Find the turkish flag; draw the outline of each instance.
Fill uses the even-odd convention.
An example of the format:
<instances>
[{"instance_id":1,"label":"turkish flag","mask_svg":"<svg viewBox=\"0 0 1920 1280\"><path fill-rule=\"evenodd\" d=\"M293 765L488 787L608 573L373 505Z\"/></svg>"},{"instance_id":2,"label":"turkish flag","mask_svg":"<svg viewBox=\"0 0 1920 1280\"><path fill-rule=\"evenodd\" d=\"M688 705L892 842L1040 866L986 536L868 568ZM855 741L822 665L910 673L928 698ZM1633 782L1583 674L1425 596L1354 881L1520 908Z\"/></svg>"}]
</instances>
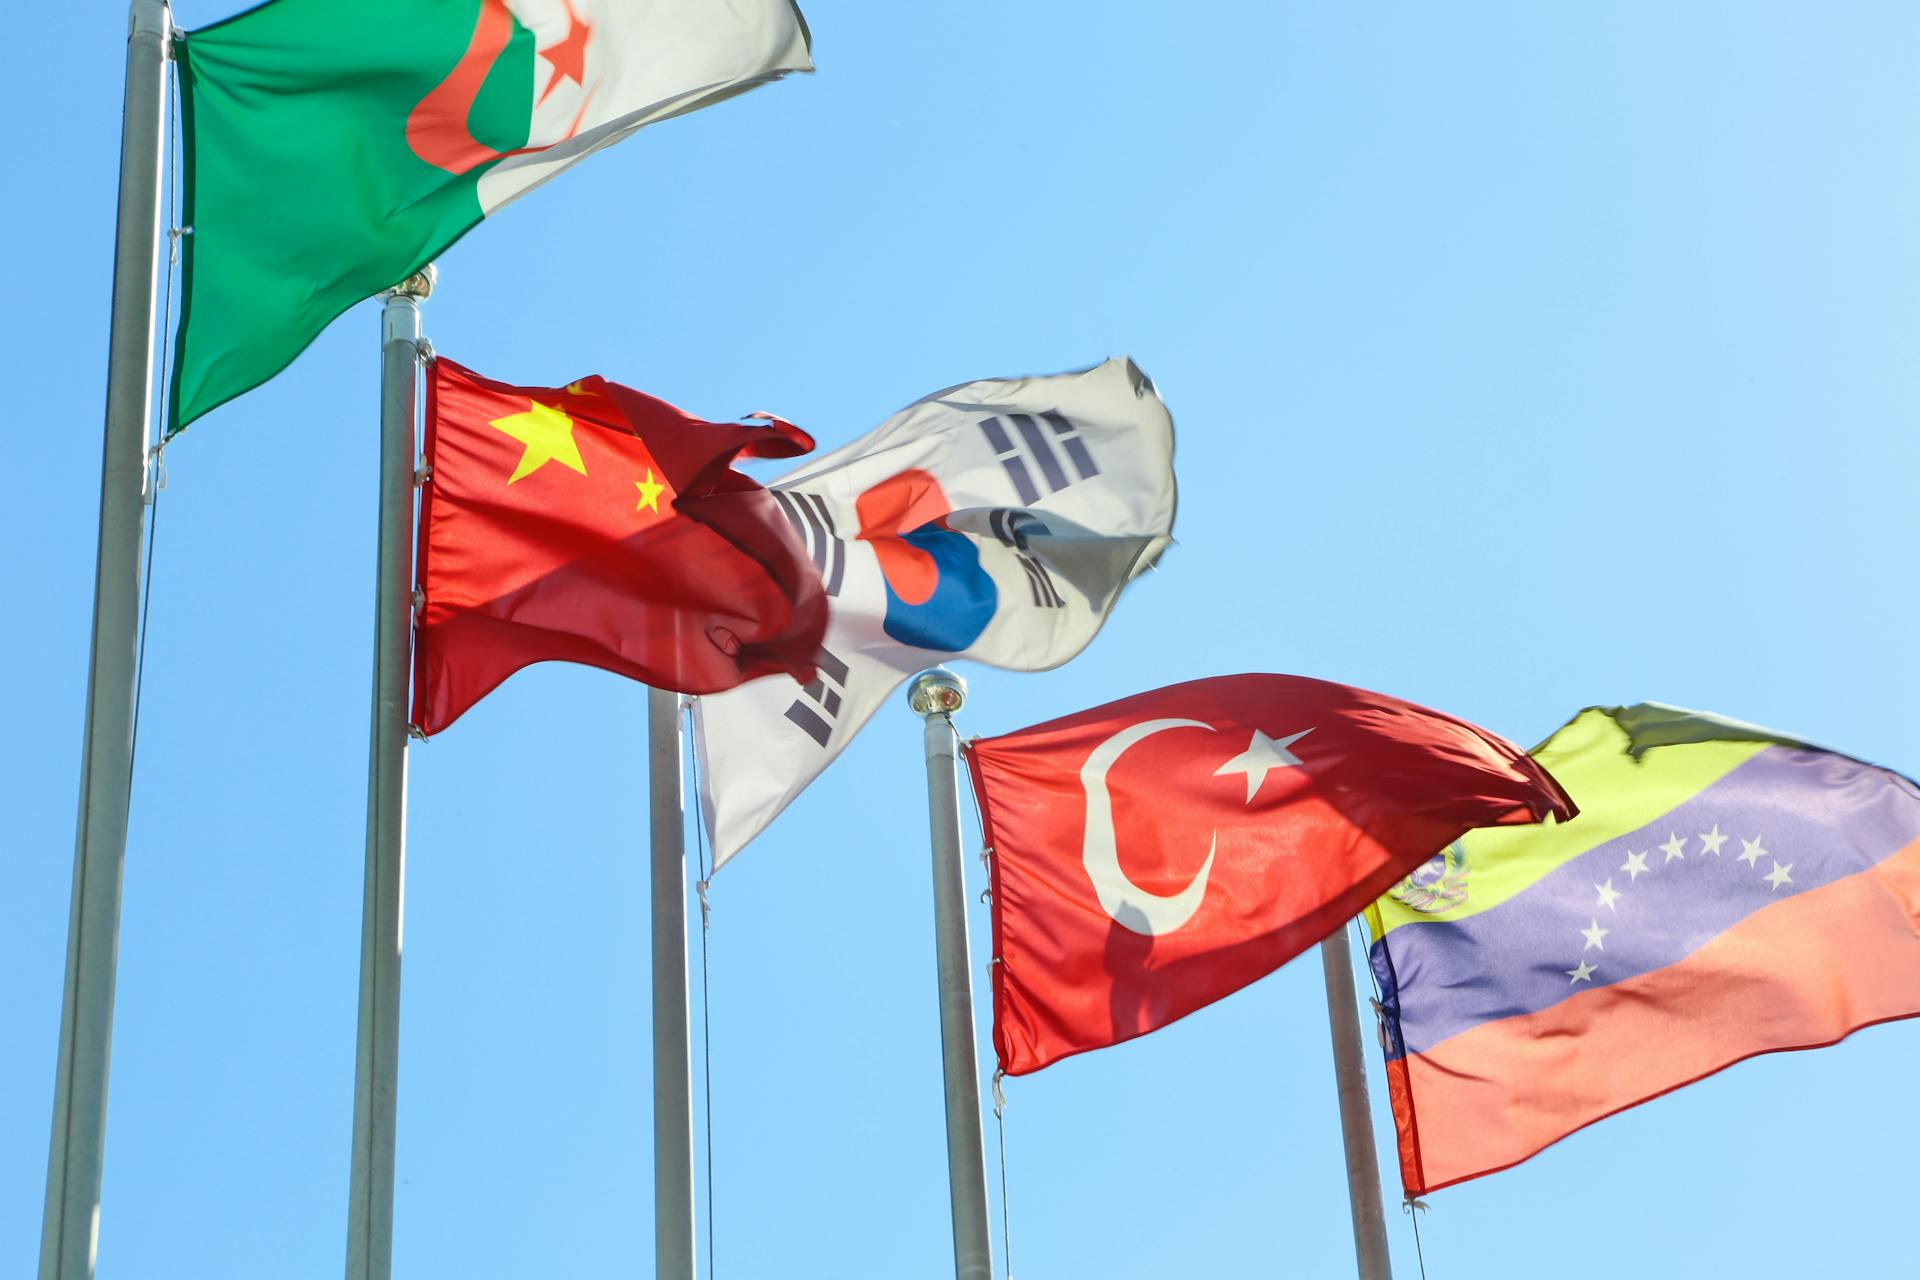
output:
<instances>
[{"instance_id":1,"label":"turkish flag","mask_svg":"<svg viewBox=\"0 0 1920 1280\"><path fill-rule=\"evenodd\" d=\"M792 457L813 448L811 437L776 418L750 425L703 422L664 402L595 376L556 389L494 383L441 356L428 375L425 476L419 526L412 721L427 735L443 729L513 672L538 660L565 660L597 666L659 687L708 694L775 672L811 680L827 617L822 580L770 493L730 467L736 457Z\"/></svg>"},{"instance_id":2,"label":"turkish flag","mask_svg":"<svg viewBox=\"0 0 1920 1280\"><path fill-rule=\"evenodd\" d=\"M1022 1075L1075 1053L1121 1042L1165 1025L1258 979L1328 935L1405 875L1473 827L1569 819L1578 811L1556 781L1518 747L1467 722L1385 695L1298 676L1249 674L1199 680L1160 689L1007 735L975 740L966 749L991 859L994 1039L1001 1070Z\"/></svg>"}]
</instances>

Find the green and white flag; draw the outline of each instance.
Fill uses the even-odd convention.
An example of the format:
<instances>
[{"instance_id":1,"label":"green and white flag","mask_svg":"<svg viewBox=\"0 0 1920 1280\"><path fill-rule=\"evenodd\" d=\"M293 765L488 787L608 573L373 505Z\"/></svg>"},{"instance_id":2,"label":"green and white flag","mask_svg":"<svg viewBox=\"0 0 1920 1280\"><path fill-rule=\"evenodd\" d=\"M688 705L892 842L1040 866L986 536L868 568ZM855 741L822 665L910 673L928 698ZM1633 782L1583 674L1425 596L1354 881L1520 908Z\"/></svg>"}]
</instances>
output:
<instances>
[{"instance_id":1,"label":"green and white flag","mask_svg":"<svg viewBox=\"0 0 1920 1280\"><path fill-rule=\"evenodd\" d=\"M341 312L420 269L479 221L581 158L655 121L708 105L794 70L812 70L807 27L793 0L275 0L184 37L177 48L184 93L186 244L171 431L276 375Z\"/></svg>"}]
</instances>

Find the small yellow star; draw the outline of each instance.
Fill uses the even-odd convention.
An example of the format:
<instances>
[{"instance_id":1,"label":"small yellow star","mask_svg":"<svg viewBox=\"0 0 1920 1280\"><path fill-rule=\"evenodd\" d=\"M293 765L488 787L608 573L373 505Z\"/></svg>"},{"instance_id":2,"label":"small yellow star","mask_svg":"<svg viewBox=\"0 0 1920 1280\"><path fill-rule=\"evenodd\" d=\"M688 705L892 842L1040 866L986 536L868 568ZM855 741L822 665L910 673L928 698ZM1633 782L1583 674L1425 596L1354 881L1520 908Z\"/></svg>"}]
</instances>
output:
<instances>
[{"instance_id":1,"label":"small yellow star","mask_svg":"<svg viewBox=\"0 0 1920 1280\"><path fill-rule=\"evenodd\" d=\"M556 461L584 476L587 471L573 436L573 421L565 414L547 405L529 400L529 411L490 421L489 425L522 442L526 448L509 480L511 484L538 470L549 461Z\"/></svg>"},{"instance_id":2,"label":"small yellow star","mask_svg":"<svg viewBox=\"0 0 1920 1280\"><path fill-rule=\"evenodd\" d=\"M645 481L635 481L640 497L635 509L659 512L658 500L667 487L656 479L652 468L647 468Z\"/></svg>"},{"instance_id":3,"label":"small yellow star","mask_svg":"<svg viewBox=\"0 0 1920 1280\"><path fill-rule=\"evenodd\" d=\"M595 395L595 391L585 385L585 380L577 380L565 386L565 391L569 394L580 396Z\"/></svg>"}]
</instances>

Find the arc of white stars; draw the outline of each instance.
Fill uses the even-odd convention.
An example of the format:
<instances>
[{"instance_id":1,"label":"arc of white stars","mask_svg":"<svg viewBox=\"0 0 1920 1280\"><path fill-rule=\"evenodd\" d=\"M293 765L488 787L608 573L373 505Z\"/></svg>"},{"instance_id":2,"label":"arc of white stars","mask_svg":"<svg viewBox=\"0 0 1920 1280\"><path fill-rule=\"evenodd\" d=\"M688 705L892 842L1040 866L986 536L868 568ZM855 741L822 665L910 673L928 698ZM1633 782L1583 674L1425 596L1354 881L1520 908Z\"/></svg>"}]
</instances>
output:
<instances>
[{"instance_id":1,"label":"arc of white stars","mask_svg":"<svg viewBox=\"0 0 1920 1280\"><path fill-rule=\"evenodd\" d=\"M1604 907L1610 910L1616 910L1615 904L1622 894L1613 888L1612 880L1610 876L1604 884L1594 886L1599 895L1596 907Z\"/></svg>"}]
</instances>

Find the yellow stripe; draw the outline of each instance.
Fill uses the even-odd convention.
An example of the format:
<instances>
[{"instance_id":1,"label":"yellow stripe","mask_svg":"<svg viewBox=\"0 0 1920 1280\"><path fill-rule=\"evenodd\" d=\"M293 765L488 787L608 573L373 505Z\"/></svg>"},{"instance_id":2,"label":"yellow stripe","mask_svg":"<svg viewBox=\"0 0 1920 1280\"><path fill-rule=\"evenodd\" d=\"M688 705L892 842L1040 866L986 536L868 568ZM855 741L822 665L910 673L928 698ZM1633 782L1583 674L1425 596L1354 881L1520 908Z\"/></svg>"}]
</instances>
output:
<instances>
[{"instance_id":1,"label":"yellow stripe","mask_svg":"<svg viewBox=\"0 0 1920 1280\"><path fill-rule=\"evenodd\" d=\"M1586 709L1532 754L1564 787L1582 812L1566 824L1477 829L1462 839L1466 862L1466 899L1442 911L1417 911L1389 894L1362 913L1372 940L1410 922L1462 920L1511 898L1572 857L1648 824L1719 780L1769 745L1762 741L1713 741L1653 749L1637 760L1628 754L1629 736L1604 709Z\"/></svg>"}]
</instances>

